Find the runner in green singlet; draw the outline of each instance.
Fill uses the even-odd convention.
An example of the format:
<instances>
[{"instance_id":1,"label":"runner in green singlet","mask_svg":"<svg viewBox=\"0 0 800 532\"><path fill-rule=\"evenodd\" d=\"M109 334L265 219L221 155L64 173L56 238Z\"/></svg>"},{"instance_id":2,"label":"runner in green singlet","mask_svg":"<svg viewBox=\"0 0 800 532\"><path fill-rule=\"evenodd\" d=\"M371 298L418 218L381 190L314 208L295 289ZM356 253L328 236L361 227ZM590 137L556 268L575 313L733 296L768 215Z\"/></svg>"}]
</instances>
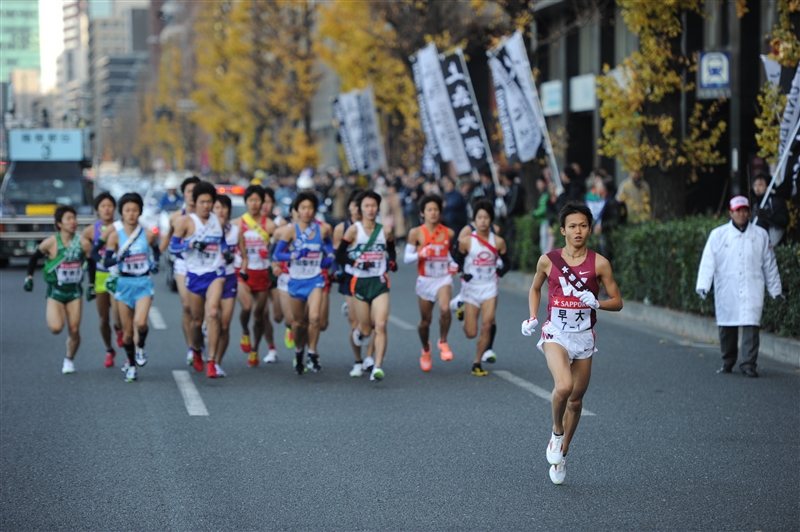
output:
<instances>
[{"instance_id":1,"label":"runner in green singlet","mask_svg":"<svg viewBox=\"0 0 800 532\"><path fill-rule=\"evenodd\" d=\"M62 373L69 374L75 372L74 358L80 343L80 324L82 305L81 297L84 261L88 263L89 283L87 290L87 301L93 300L96 295L94 287L95 275L95 263L91 256L92 243L77 233L78 228L76 212L71 206L59 206L55 212L55 225L58 230L56 234L42 241L29 261L24 289L29 292L33 290L33 273L40 258L45 257L44 280L47 285L46 294L47 302L46 319L48 327L53 334L59 334L67 322L68 328L67 351L62 368Z\"/></svg>"}]
</instances>

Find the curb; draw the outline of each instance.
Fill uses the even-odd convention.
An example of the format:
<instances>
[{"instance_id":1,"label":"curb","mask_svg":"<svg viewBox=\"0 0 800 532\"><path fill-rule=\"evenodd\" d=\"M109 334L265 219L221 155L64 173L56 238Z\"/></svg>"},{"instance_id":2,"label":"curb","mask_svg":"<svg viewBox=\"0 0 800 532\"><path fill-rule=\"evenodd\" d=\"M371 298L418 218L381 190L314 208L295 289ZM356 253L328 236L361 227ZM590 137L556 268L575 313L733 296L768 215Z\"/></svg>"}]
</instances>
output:
<instances>
[{"instance_id":1,"label":"curb","mask_svg":"<svg viewBox=\"0 0 800 532\"><path fill-rule=\"evenodd\" d=\"M637 301L625 301L623 309L618 313L603 313L603 318L622 325L633 322L644 324L660 330L711 344L719 344L718 328L714 319L642 303ZM782 337L772 333L761 331L759 355L800 368L800 340ZM500 287L506 291L517 293L528 293L533 280L533 275L519 272L508 272L500 281Z\"/></svg>"}]
</instances>

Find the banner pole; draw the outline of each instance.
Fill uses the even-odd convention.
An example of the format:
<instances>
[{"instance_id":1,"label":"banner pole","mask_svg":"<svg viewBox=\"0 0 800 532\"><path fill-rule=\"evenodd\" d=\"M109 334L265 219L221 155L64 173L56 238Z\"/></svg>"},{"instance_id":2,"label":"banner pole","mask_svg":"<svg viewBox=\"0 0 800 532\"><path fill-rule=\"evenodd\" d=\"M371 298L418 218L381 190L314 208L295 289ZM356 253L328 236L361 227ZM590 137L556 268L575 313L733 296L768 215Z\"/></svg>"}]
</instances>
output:
<instances>
[{"instance_id":1,"label":"banner pole","mask_svg":"<svg viewBox=\"0 0 800 532\"><path fill-rule=\"evenodd\" d=\"M800 120L799 118L795 125L793 133L787 138L787 143L783 153L782 153L778 164L762 200L759 208L764 208L771 192L773 190L775 182L780 172L783 171L783 168L787 161L790 148L800 129ZM753 223L757 222L759 216L754 216Z\"/></svg>"},{"instance_id":2,"label":"banner pole","mask_svg":"<svg viewBox=\"0 0 800 532\"><path fill-rule=\"evenodd\" d=\"M528 59L527 50L522 45L522 58L524 59L527 69L530 74L534 100L534 112L541 129L542 129L546 152L548 156L548 165L552 174L552 178L556 185L556 191L560 196L564 191L553 150L551 141L538 94L530 63ZM522 43L522 38L521 33L517 30L520 35L520 40Z\"/></svg>"}]
</instances>

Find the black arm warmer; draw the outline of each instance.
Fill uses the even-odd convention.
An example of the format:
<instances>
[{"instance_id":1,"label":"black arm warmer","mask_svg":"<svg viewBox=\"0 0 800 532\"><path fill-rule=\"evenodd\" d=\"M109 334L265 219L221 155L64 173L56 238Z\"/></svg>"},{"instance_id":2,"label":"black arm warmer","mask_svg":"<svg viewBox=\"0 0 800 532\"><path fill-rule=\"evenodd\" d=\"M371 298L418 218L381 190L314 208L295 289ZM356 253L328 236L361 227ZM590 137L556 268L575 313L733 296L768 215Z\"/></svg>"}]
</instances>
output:
<instances>
[{"instance_id":1,"label":"black arm warmer","mask_svg":"<svg viewBox=\"0 0 800 532\"><path fill-rule=\"evenodd\" d=\"M37 246L33 256L30 259L28 264L26 276L32 276L34 272L37 265L39 259L45 257L45 256Z\"/></svg>"},{"instance_id":2,"label":"black arm warmer","mask_svg":"<svg viewBox=\"0 0 800 532\"><path fill-rule=\"evenodd\" d=\"M106 242L100 238L97 243L92 247L91 253L91 257L97 262L102 262L103 258L100 254L100 250L105 246Z\"/></svg>"},{"instance_id":3,"label":"black arm warmer","mask_svg":"<svg viewBox=\"0 0 800 532\"><path fill-rule=\"evenodd\" d=\"M451 249L451 255L453 259L459 266L459 270L463 271L464 261L466 256L460 251L457 245Z\"/></svg>"},{"instance_id":4,"label":"black arm warmer","mask_svg":"<svg viewBox=\"0 0 800 532\"><path fill-rule=\"evenodd\" d=\"M348 248L351 243L343 239L342 239L336 251L335 257L337 262L343 265L345 264L354 265L356 262L349 257Z\"/></svg>"},{"instance_id":5,"label":"black arm warmer","mask_svg":"<svg viewBox=\"0 0 800 532\"><path fill-rule=\"evenodd\" d=\"M111 250L106 250L105 256L103 262L104 267L109 268L119 263L118 262L117 257L113 254Z\"/></svg>"},{"instance_id":6,"label":"black arm warmer","mask_svg":"<svg viewBox=\"0 0 800 532\"><path fill-rule=\"evenodd\" d=\"M395 243L394 239L386 242L385 249L387 252L389 261L397 262L397 256Z\"/></svg>"},{"instance_id":7,"label":"black arm warmer","mask_svg":"<svg viewBox=\"0 0 800 532\"><path fill-rule=\"evenodd\" d=\"M153 261L157 264L159 263L161 254L160 248L157 242L153 244L152 243L151 248L153 256Z\"/></svg>"},{"instance_id":8,"label":"black arm warmer","mask_svg":"<svg viewBox=\"0 0 800 532\"><path fill-rule=\"evenodd\" d=\"M498 269L498 276L503 277L511 268L511 260L508 252L500 255L500 259L504 262L502 268Z\"/></svg>"},{"instance_id":9,"label":"black arm warmer","mask_svg":"<svg viewBox=\"0 0 800 532\"><path fill-rule=\"evenodd\" d=\"M89 284L94 286L96 275L96 261L91 257L87 259L87 267L89 278Z\"/></svg>"}]
</instances>

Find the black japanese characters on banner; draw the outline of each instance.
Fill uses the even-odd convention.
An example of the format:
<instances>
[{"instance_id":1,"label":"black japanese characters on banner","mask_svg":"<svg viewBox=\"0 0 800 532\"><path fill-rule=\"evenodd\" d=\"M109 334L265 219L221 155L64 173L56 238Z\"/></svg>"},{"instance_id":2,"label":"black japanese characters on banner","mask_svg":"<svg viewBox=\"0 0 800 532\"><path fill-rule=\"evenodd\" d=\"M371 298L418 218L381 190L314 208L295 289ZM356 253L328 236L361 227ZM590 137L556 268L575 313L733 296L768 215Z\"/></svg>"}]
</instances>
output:
<instances>
[{"instance_id":1,"label":"black japanese characters on banner","mask_svg":"<svg viewBox=\"0 0 800 532\"><path fill-rule=\"evenodd\" d=\"M454 112L463 144L473 169L481 170L489 166L490 150L473 90L468 70L461 50L457 49L454 53L444 57L441 60L445 83L447 87L451 105Z\"/></svg>"}]
</instances>

